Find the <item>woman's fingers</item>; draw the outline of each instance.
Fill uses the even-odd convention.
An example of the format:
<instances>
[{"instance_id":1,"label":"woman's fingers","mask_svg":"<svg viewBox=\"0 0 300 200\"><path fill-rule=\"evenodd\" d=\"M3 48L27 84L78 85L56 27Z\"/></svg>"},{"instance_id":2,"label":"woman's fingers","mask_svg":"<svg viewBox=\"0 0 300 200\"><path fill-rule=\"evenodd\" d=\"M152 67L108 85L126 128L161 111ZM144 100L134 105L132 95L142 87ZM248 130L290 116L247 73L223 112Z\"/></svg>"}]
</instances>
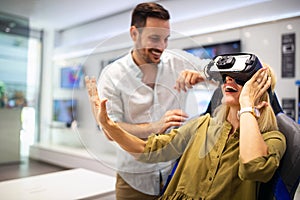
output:
<instances>
[{"instance_id":1,"label":"woman's fingers","mask_svg":"<svg viewBox=\"0 0 300 200\"><path fill-rule=\"evenodd\" d=\"M271 85L271 78L268 74L266 70L261 70L261 74L260 72L256 78L257 88L257 97L259 97L263 95L268 89Z\"/></svg>"},{"instance_id":2,"label":"woman's fingers","mask_svg":"<svg viewBox=\"0 0 300 200\"><path fill-rule=\"evenodd\" d=\"M268 71L267 73L268 68L263 68L261 69L260 69L253 75L251 79L247 81L245 85L243 87L240 97L240 103L242 106L247 105L247 106L251 105L253 106L257 101L267 90L270 87L271 83L271 77L268 76Z\"/></svg>"},{"instance_id":3,"label":"woman's fingers","mask_svg":"<svg viewBox=\"0 0 300 200\"><path fill-rule=\"evenodd\" d=\"M269 68L262 68L258 70L253 76L250 80L250 83L251 81L254 85L254 83L260 86L262 86L266 83L267 79L267 69Z\"/></svg>"}]
</instances>

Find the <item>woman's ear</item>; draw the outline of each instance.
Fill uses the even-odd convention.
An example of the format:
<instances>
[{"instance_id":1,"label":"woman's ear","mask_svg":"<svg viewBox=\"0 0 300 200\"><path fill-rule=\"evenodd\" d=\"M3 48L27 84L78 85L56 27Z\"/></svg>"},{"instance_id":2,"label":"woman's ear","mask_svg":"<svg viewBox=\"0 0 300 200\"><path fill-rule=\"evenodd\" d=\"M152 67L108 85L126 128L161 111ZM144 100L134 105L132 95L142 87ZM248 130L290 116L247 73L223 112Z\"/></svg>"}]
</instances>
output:
<instances>
[{"instance_id":1,"label":"woman's ear","mask_svg":"<svg viewBox=\"0 0 300 200\"><path fill-rule=\"evenodd\" d=\"M136 27L135 26L131 26L130 29L130 35L133 41L136 41L138 36L138 31Z\"/></svg>"}]
</instances>

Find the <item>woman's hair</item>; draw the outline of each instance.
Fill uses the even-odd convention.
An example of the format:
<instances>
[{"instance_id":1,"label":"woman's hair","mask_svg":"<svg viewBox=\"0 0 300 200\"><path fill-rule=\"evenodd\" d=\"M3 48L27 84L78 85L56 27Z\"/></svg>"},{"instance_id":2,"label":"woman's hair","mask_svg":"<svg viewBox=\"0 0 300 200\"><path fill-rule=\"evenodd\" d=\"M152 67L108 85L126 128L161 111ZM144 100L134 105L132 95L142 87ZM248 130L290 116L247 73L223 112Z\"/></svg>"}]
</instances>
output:
<instances>
[{"instance_id":1,"label":"woman's hair","mask_svg":"<svg viewBox=\"0 0 300 200\"><path fill-rule=\"evenodd\" d=\"M274 130L278 130L277 121L276 122L276 117L271 106L269 95L267 90L260 98L256 103L264 101L268 102L268 106L265 106L260 109L261 116L257 119L259 128L262 133L265 132ZM221 105L217 107L213 114L216 118L218 122L222 123L223 122L227 119L227 115L229 111L229 107L225 104L221 104ZM268 74L271 78L271 92L273 93L275 88L276 82L276 77L271 67L264 63L263 66L268 68Z\"/></svg>"},{"instance_id":2,"label":"woman's hair","mask_svg":"<svg viewBox=\"0 0 300 200\"><path fill-rule=\"evenodd\" d=\"M168 20L170 19L170 15L168 11L163 7L160 5L156 3L141 3L136 6L132 13L131 24L131 26L135 26L137 28L141 28L145 27L146 21L148 17L158 18L159 19Z\"/></svg>"}]
</instances>

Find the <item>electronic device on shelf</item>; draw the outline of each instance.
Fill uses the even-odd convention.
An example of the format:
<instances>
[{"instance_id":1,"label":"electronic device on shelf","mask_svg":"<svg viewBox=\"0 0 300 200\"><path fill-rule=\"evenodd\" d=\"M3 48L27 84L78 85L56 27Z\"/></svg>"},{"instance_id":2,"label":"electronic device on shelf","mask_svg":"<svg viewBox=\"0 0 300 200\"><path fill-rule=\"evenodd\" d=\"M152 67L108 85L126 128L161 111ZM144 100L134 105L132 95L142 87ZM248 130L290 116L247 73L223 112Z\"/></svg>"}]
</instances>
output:
<instances>
[{"instance_id":1,"label":"electronic device on shelf","mask_svg":"<svg viewBox=\"0 0 300 200\"><path fill-rule=\"evenodd\" d=\"M60 84L61 88L70 89L75 89L82 88L84 80L83 79L84 74L83 71L83 67L80 65L76 66L64 67L61 68L61 75L60 73L61 80Z\"/></svg>"},{"instance_id":2,"label":"electronic device on shelf","mask_svg":"<svg viewBox=\"0 0 300 200\"><path fill-rule=\"evenodd\" d=\"M71 99L54 99L53 102L53 116L52 120L55 122L58 122L69 127L71 126L72 122L76 119L77 115L77 100Z\"/></svg>"}]
</instances>

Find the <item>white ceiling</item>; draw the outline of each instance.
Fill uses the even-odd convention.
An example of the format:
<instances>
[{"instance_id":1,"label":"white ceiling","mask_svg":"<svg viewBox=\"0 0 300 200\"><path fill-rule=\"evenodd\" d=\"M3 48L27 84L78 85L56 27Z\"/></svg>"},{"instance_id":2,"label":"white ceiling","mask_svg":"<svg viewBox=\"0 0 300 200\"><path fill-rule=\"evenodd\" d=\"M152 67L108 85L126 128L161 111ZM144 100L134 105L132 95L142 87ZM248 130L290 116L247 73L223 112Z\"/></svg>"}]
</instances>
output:
<instances>
[{"instance_id":1,"label":"white ceiling","mask_svg":"<svg viewBox=\"0 0 300 200\"><path fill-rule=\"evenodd\" d=\"M55 30L59 32L59 47L71 47L83 43L87 44L96 41L101 41L114 35L120 34L127 30L130 19L130 12L135 5L142 2L147 2L144 0L0 0L0 13L2 12L24 17L29 19L31 28L47 30ZM300 16L300 0L199 0L151 0L158 2L170 11L171 17L172 30L174 30L182 35L188 36L208 33L261 23L293 17ZM80 40L73 38L81 38Z\"/></svg>"},{"instance_id":2,"label":"white ceiling","mask_svg":"<svg viewBox=\"0 0 300 200\"><path fill-rule=\"evenodd\" d=\"M136 4L146 1L140 0L0 0L0 12L8 13L24 17L30 19L30 25L35 28L50 27L57 30L61 30L82 24L86 22L107 17L116 14L116 13L131 10ZM270 1L270 0L211 0L157 0L170 11L173 22L182 21L186 19L204 16L211 14L216 14L216 13L247 6L263 2Z\"/></svg>"},{"instance_id":3,"label":"white ceiling","mask_svg":"<svg viewBox=\"0 0 300 200\"><path fill-rule=\"evenodd\" d=\"M115 13L130 9L136 4L143 1L139 0L132 0L128 1L122 0L58 0L0 0L0 12L8 13L31 19L30 20L31 26L36 28L51 27L58 30L67 28L88 21L104 17L115 14Z\"/></svg>"}]
</instances>

